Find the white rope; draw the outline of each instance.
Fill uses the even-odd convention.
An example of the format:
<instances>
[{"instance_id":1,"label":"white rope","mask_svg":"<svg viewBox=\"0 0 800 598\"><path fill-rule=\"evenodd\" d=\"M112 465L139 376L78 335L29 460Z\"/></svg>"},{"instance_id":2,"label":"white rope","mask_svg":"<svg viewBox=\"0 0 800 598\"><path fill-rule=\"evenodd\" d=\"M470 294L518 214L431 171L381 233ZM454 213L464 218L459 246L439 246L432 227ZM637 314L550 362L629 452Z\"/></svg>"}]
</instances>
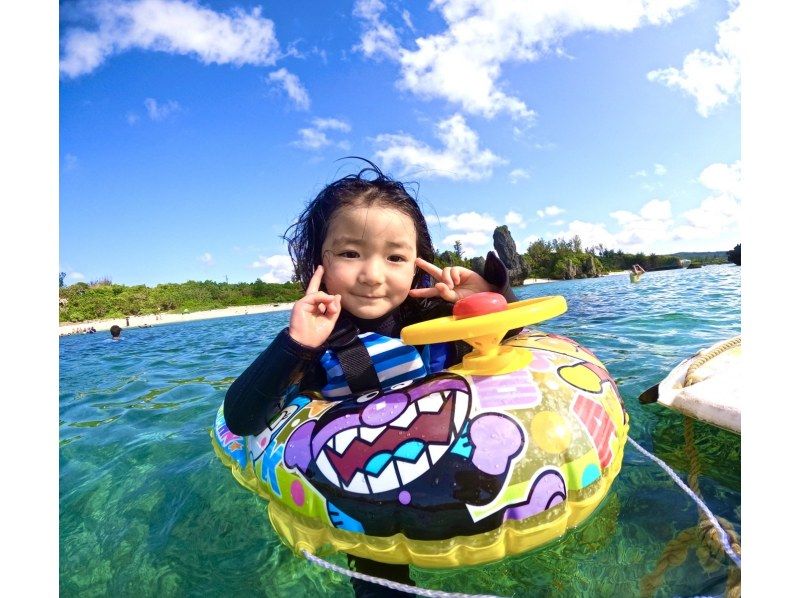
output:
<instances>
[{"instance_id":1,"label":"white rope","mask_svg":"<svg viewBox=\"0 0 800 598\"><path fill-rule=\"evenodd\" d=\"M712 525L717 531L722 541L723 547L726 553L738 568L741 568L741 559L732 548L730 542L729 537L708 507L677 475L667 464L647 451L632 439L628 437L628 441L638 450L657 464L689 495L708 518Z\"/></svg>"},{"instance_id":2,"label":"white rope","mask_svg":"<svg viewBox=\"0 0 800 598\"><path fill-rule=\"evenodd\" d=\"M500 598L493 595L456 593L425 589L368 575L347 569L324 560L305 550L301 553L311 562L321 567L352 578L356 578L389 588L431 598ZM661 467L692 499L705 514L722 539L723 549L737 567L741 569L741 559L732 548L728 535L708 507L678 476L668 465L635 442L632 438L628 437L628 441L639 451Z\"/></svg>"},{"instance_id":3,"label":"white rope","mask_svg":"<svg viewBox=\"0 0 800 598\"><path fill-rule=\"evenodd\" d=\"M396 582L368 575L347 569L324 560L310 553L306 549L301 552L309 561L323 568L328 569L349 577L353 577L396 590L408 592L422 596L433 598L501 598L495 595L455 593L425 589Z\"/></svg>"}]
</instances>

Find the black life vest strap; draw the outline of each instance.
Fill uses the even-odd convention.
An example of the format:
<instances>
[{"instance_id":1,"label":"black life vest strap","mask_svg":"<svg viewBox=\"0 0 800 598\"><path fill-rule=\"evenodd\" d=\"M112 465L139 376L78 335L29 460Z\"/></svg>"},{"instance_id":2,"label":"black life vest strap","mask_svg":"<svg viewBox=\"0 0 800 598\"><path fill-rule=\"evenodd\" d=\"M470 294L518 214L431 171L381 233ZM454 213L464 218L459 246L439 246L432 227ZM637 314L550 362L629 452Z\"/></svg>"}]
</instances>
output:
<instances>
[{"instance_id":1,"label":"black life vest strap","mask_svg":"<svg viewBox=\"0 0 800 598\"><path fill-rule=\"evenodd\" d=\"M337 357L342 368L346 380L352 394L357 395L372 391L380 391L380 382L372 361L367 349L354 326L348 326L334 331L328 341L328 347Z\"/></svg>"}]
</instances>

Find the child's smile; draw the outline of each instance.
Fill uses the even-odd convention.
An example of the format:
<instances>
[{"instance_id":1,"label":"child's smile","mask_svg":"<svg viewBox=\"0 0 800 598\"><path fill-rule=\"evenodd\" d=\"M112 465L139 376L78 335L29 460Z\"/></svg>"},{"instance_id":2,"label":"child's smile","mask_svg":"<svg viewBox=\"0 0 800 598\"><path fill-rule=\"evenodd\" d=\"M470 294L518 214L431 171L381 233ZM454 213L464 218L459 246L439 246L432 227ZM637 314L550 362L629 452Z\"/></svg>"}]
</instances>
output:
<instances>
[{"instance_id":1,"label":"child's smile","mask_svg":"<svg viewBox=\"0 0 800 598\"><path fill-rule=\"evenodd\" d=\"M325 272L323 281L328 294L341 294L342 307L352 315L366 320L380 317L397 307L405 300L411 287L415 271L416 245L416 229L410 217L397 210L380 206L365 207L347 207L336 212L331 222L322 250Z\"/></svg>"}]
</instances>

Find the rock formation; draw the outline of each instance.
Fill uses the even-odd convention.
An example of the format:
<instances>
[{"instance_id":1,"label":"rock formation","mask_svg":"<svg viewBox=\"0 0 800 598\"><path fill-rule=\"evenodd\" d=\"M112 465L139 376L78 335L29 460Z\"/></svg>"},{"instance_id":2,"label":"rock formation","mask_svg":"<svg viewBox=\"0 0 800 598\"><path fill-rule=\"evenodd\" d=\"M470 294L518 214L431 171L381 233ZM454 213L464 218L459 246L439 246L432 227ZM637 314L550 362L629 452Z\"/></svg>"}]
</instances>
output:
<instances>
[{"instance_id":1,"label":"rock formation","mask_svg":"<svg viewBox=\"0 0 800 598\"><path fill-rule=\"evenodd\" d=\"M516 250L516 245L506 224L498 227L494 230L493 237L494 248L498 256L508 270L511 285L518 285L523 283L526 274L523 267L522 261Z\"/></svg>"}]
</instances>

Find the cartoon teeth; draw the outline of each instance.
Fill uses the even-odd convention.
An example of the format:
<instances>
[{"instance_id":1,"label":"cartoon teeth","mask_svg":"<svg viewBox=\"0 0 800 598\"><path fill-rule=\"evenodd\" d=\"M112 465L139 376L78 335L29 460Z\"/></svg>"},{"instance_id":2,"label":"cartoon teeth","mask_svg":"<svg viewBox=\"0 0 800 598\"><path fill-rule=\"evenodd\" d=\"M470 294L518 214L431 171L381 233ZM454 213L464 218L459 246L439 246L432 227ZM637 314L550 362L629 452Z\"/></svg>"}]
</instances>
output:
<instances>
[{"instance_id":1,"label":"cartoon teeth","mask_svg":"<svg viewBox=\"0 0 800 598\"><path fill-rule=\"evenodd\" d=\"M373 493L378 493L394 489L400 486L396 470L390 463L377 477L369 475L367 475L368 483Z\"/></svg>"},{"instance_id":2,"label":"cartoon teeth","mask_svg":"<svg viewBox=\"0 0 800 598\"><path fill-rule=\"evenodd\" d=\"M441 408L445 400L441 393L434 393L418 400L416 404L420 412L437 413Z\"/></svg>"},{"instance_id":3,"label":"cartoon teeth","mask_svg":"<svg viewBox=\"0 0 800 598\"><path fill-rule=\"evenodd\" d=\"M456 391L446 391L433 393L409 404L400 416L389 422L389 426L400 428L408 428L416 419L420 414L429 413L438 413L446 401L455 399L456 403L457 424L459 427L466 415L468 403L465 399L467 394ZM459 411L459 405L462 407Z\"/></svg>"},{"instance_id":4,"label":"cartoon teeth","mask_svg":"<svg viewBox=\"0 0 800 598\"><path fill-rule=\"evenodd\" d=\"M345 486L344 489L350 492L361 494L365 494L370 493L367 483L365 474L361 473L356 473L353 478L350 484Z\"/></svg>"},{"instance_id":5,"label":"cartoon teeth","mask_svg":"<svg viewBox=\"0 0 800 598\"><path fill-rule=\"evenodd\" d=\"M323 451L316 460L317 465L321 473L330 481L334 483L337 487L341 486L335 471L329 460Z\"/></svg>"},{"instance_id":6,"label":"cartoon teeth","mask_svg":"<svg viewBox=\"0 0 800 598\"><path fill-rule=\"evenodd\" d=\"M366 441L371 443L375 441L381 434L386 428L386 426L382 426L376 428L366 427L362 427L358 428L359 436Z\"/></svg>"},{"instance_id":7,"label":"cartoon teeth","mask_svg":"<svg viewBox=\"0 0 800 598\"><path fill-rule=\"evenodd\" d=\"M413 423L417 416L418 412L415 403L410 403L400 416L393 420L390 424L391 426L399 428L406 428Z\"/></svg>"},{"instance_id":8,"label":"cartoon teeth","mask_svg":"<svg viewBox=\"0 0 800 598\"><path fill-rule=\"evenodd\" d=\"M342 454L353 440L358 436L358 428L349 428L336 435L333 440L333 448L337 453Z\"/></svg>"},{"instance_id":9,"label":"cartoon teeth","mask_svg":"<svg viewBox=\"0 0 800 598\"><path fill-rule=\"evenodd\" d=\"M431 465L430 464L426 452L423 452L416 462L408 462L400 460L395 461L402 483L403 484L408 484L421 475L428 471Z\"/></svg>"},{"instance_id":10,"label":"cartoon teeth","mask_svg":"<svg viewBox=\"0 0 800 598\"><path fill-rule=\"evenodd\" d=\"M447 389L439 390L408 401L399 415L379 426L367 424L364 417L359 417L361 425L341 429L320 448L316 461L321 474L338 487L355 494L370 494L391 491L410 483L426 473L446 454L456 439L468 416L470 397L467 390ZM335 422L330 422L329 427L336 426Z\"/></svg>"}]
</instances>

